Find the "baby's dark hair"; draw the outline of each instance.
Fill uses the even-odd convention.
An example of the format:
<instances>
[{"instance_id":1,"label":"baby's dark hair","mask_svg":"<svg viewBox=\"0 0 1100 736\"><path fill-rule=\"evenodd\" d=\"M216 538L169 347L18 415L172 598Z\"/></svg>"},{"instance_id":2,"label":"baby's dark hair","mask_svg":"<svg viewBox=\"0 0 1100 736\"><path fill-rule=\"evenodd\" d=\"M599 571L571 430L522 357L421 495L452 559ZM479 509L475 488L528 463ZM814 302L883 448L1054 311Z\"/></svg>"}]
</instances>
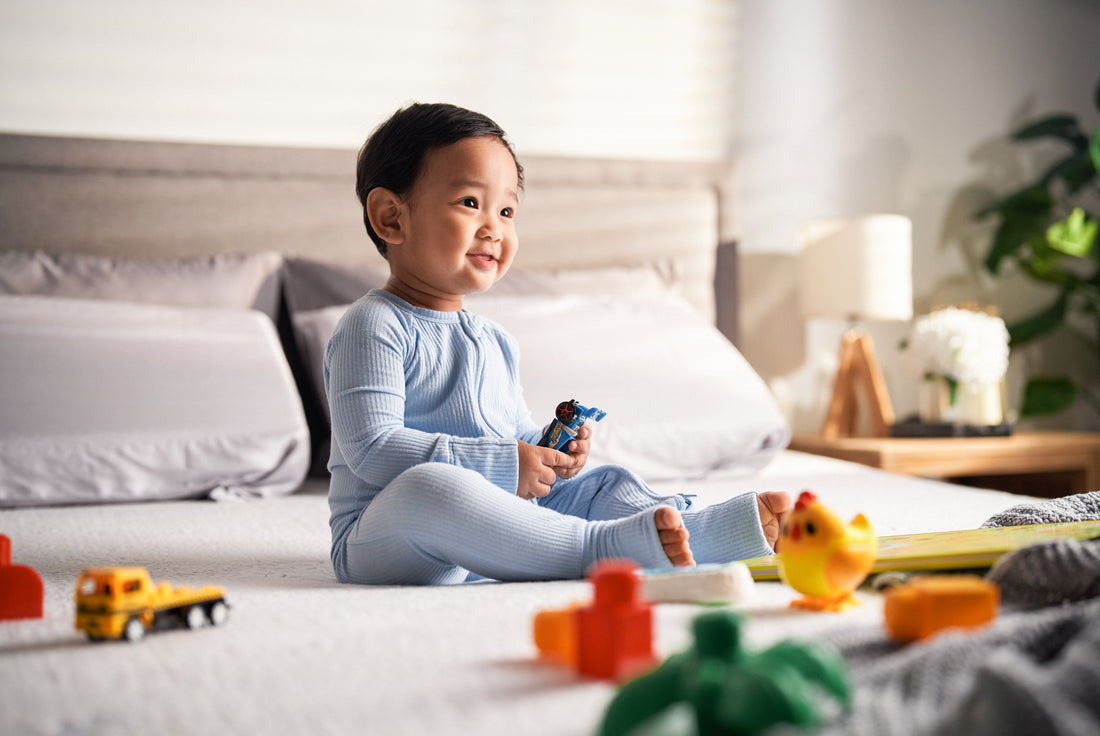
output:
<instances>
[{"instance_id":1,"label":"baby's dark hair","mask_svg":"<svg viewBox=\"0 0 1100 736\"><path fill-rule=\"evenodd\" d=\"M523 187L523 170L503 129L486 116L454 105L439 103L431 104L415 103L397 111L371 134L359 151L357 163L356 193L363 207L363 217L368 234L382 255L386 256L386 244L375 231L370 223L367 208L367 199L371 190L380 186L402 196L411 189L420 173L425 155L428 151L450 145L466 138L489 136L497 137L508 149L516 163L519 186Z\"/></svg>"}]
</instances>

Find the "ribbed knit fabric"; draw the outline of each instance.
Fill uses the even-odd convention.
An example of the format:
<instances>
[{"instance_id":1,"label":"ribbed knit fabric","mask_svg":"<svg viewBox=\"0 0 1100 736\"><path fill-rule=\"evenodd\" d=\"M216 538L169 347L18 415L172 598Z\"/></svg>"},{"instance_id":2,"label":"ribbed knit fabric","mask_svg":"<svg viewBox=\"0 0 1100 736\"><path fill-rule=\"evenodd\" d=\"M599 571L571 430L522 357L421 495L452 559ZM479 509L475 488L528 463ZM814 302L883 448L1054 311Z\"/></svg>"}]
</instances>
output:
<instances>
[{"instance_id":1,"label":"ribbed knit fabric","mask_svg":"<svg viewBox=\"0 0 1100 736\"><path fill-rule=\"evenodd\" d=\"M1029 502L1015 505L983 522L982 527L995 527L1067 522L1100 519L1100 491L1095 491L1041 501Z\"/></svg>"},{"instance_id":2,"label":"ribbed knit fabric","mask_svg":"<svg viewBox=\"0 0 1100 736\"><path fill-rule=\"evenodd\" d=\"M592 520L620 519L660 503L680 510L689 535L689 542L696 563L720 563L766 555L773 553L764 537L755 493L746 493L700 510L691 498L683 495L659 496L633 473L619 466L603 466L588 471L574 479L555 483L551 494L542 500L543 505L560 512Z\"/></svg>"},{"instance_id":3,"label":"ribbed knit fabric","mask_svg":"<svg viewBox=\"0 0 1100 736\"><path fill-rule=\"evenodd\" d=\"M330 502L335 528L344 525L401 472L424 462L438 462L473 469L505 491L515 493L518 473L516 438L536 443L540 428L533 422L524 401L518 375L518 360L516 342L495 324L465 312L439 312L417 308L384 291L374 290L351 307L339 322L326 350L325 379L334 439L329 465L333 478Z\"/></svg>"},{"instance_id":4,"label":"ribbed knit fabric","mask_svg":"<svg viewBox=\"0 0 1100 736\"><path fill-rule=\"evenodd\" d=\"M1100 596L1100 540L1081 541L1058 540L1022 548L1002 558L990 571L988 577L1001 586L1003 603L1032 608ZM1100 519L1100 492L1090 492L1046 500L1019 504L989 518L982 524L983 528L1035 524L1060 523Z\"/></svg>"},{"instance_id":5,"label":"ribbed knit fabric","mask_svg":"<svg viewBox=\"0 0 1100 736\"><path fill-rule=\"evenodd\" d=\"M351 529L343 554L335 568L340 581L373 584L447 584L464 582L471 571L477 576L507 581L581 578L594 561L614 557L633 559L643 566L667 567L669 563L658 541L653 518L655 506L620 520L592 522L552 511L502 492L476 472L439 463L418 465L402 474L379 495Z\"/></svg>"},{"instance_id":6,"label":"ribbed knit fabric","mask_svg":"<svg viewBox=\"0 0 1100 736\"><path fill-rule=\"evenodd\" d=\"M465 312L444 313L416 308L391 294L376 289L351 307L337 326L325 356L325 378L334 438L329 465L333 565L338 579L346 582L432 584L462 582L469 574L503 580L580 578L594 560L625 556L648 568L668 565L653 525L654 508L662 503L681 510L697 560L722 562L769 553L751 492L699 512L685 496L659 496L629 471L612 466L589 469L569 481L557 480L550 495L536 503L517 499L518 458L515 440L537 443L543 429L532 420L519 383L517 346L511 336L493 322Z\"/></svg>"},{"instance_id":7,"label":"ribbed knit fabric","mask_svg":"<svg viewBox=\"0 0 1100 736\"><path fill-rule=\"evenodd\" d=\"M821 736L1031 736L1035 734L1063 734L1067 736L1092 736L1100 731L1100 600L1094 599L1031 611L1003 612L991 626L973 633L946 631L927 641L903 646L889 641L879 627L844 628L827 632L822 638L837 646L848 664L855 691L853 711L820 732ZM776 736L803 732L782 728L775 731Z\"/></svg>"},{"instance_id":8,"label":"ribbed knit fabric","mask_svg":"<svg viewBox=\"0 0 1100 736\"><path fill-rule=\"evenodd\" d=\"M1025 547L1001 558L986 576L1001 587L1003 604L1024 608L1036 608L1100 596L1100 539L1083 541L1073 540L1058 540Z\"/></svg>"}]
</instances>

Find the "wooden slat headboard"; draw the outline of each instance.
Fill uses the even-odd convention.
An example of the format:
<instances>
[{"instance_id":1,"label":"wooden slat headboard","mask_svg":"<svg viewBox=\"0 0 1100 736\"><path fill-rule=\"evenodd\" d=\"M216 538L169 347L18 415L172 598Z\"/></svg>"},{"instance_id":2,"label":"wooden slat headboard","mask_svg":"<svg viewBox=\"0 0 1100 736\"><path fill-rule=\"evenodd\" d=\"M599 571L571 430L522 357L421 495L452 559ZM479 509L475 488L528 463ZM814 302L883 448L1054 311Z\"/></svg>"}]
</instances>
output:
<instances>
[{"instance_id":1,"label":"wooden slat headboard","mask_svg":"<svg viewBox=\"0 0 1100 736\"><path fill-rule=\"evenodd\" d=\"M0 248L147 258L169 258L239 251L272 250L335 262L382 264L364 231L354 189L355 150L262 147L71 138L0 134ZM711 318L715 312L715 262L719 239L720 195L729 170L723 165L703 163L641 162L521 156L528 178L517 225L522 243L515 267L538 269L585 269L615 266L656 265L669 283Z\"/></svg>"}]
</instances>

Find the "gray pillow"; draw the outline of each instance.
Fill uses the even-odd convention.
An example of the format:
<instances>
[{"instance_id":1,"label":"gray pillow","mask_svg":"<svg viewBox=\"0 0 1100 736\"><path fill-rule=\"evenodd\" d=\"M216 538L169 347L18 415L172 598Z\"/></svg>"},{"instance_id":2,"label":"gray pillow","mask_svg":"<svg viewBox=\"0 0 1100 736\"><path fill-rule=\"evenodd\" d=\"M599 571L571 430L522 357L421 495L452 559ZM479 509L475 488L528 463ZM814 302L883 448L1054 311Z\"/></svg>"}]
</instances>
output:
<instances>
[{"instance_id":1,"label":"gray pillow","mask_svg":"<svg viewBox=\"0 0 1100 736\"><path fill-rule=\"evenodd\" d=\"M282 256L274 252L238 253L165 260L149 259L128 259L76 254L52 254L39 251L0 251L0 294L48 296L185 306L256 309L275 319L278 313Z\"/></svg>"}]
</instances>

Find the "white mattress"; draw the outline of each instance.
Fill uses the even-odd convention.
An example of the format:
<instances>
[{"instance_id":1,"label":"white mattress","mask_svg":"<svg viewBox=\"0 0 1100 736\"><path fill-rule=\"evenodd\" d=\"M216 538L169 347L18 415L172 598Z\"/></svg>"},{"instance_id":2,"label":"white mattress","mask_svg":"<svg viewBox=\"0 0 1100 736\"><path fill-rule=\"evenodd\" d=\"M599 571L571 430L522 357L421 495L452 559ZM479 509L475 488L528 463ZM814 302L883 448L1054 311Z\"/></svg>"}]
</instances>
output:
<instances>
[{"instance_id":1,"label":"white mattress","mask_svg":"<svg viewBox=\"0 0 1100 736\"><path fill-rule=\"evenodd\" d=\"M308 467L309 439L301 402L270 319L256 310L183 308L116 302L54 298L1 296L0 309L0 506L166 499L205 496L247 497L289 493L299 486Z\"/></svg>"},{"instance_id":2,"label":"white mattress","mask_svg":"<svg viewBox=\"0 0 1100 736\"><path fill-rule=\"evenodd\" d=\"M786 450L758 474L747 477L734 477L715 474L705 479L680 483L658 482L653 485L664 492L697 493L700 502L708 504L737 492L782 490L796 496L800 490L812 490L844 518L849 519L858 513L864 513L872 523L878 536L975 528L996 511L1025 499L1019 495L956 485L936 480L893 474L839 460Z\"/></svg>"},{"instance_id":3,"label":"white mattress","mask_svg":"<svg viewBox=\"0 0 1100 736\"><path fill-rule=\"evenodd\" d=\"M25 734L205 733L432 734L591 734L615 689L611 683L580 679L568 669L538 661L530 630L535 613L590 597L589 584L579 581L497 584L426 588L349 586L335 582L329 563L328 510L324 483L311 480L298 494L251 503L221 504L199 501L0 510L0 529L13 539L13 562L34 566L45 580L45 618L0 624L0 733ZM841 513L864 511L882 534L970 527L1023 499L1018 496L892 475L848 463L784 451L756 478L714 478L687 484L706 503L742 490L813 490ZM219 629L154 633L139 644L90 644L73 630L73 587L82 567L103 564L145 564L155 578L177 583L226 585L232 609L228 623ZM846 626L881 626L881 601L861 592L864 605L842 615L793 612L786 607L794 593L778 583L755 583L752 600L739 607L751 616L746 632L751 648L779 638ZM704 608L692 604L658 605L656 645L661 656L687 646L689 621Z\"/></svg>"}]
</instances>

